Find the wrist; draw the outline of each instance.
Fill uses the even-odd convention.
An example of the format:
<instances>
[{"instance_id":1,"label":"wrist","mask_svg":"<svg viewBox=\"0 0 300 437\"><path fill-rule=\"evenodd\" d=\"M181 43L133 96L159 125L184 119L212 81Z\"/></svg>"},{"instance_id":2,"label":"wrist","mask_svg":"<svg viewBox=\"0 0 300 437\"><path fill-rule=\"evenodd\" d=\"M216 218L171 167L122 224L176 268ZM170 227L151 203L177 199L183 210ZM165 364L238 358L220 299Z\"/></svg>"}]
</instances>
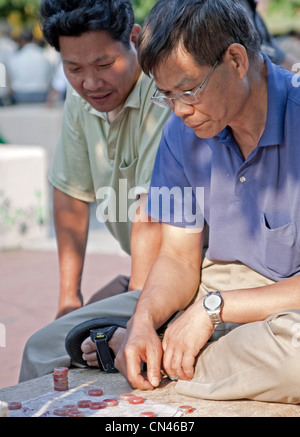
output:
<instances>
[{"instance_id":1,"label":"wrist","mask_svg":"<svg viewBox=\"0 0 300 437\"><path fill-rule=\"evenodd\" d=\"M223 299L221 293L218 291L213 291L215 292L210 292L205 296L202 299L202 305L214 328L220 324L222 323L222 317Z\"/></svg>"}]
</instances>

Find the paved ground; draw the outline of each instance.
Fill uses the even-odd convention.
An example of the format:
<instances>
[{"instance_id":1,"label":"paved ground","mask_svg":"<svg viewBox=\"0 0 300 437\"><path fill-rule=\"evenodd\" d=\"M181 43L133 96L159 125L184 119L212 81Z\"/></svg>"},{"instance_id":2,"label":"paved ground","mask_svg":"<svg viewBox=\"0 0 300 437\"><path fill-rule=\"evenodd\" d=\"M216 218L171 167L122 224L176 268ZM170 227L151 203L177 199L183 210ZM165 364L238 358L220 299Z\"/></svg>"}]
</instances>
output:
<instances>
[{"instance_id":1,"label":"paved ground","mask_svg":"<svg viewBox=\"0 0 300 437\"><path fill-rule=\"evenodd\" d=\"M0 347L0 389L17 383L23 348L28 337L37 330L52 321L55 317L58 299L58 264L54 241L52 239L47 241L41 241L36 245L26 249L0 253L0 323L4 325L6 332L5 339L6 347ZM87 300L97 289L112 279L118 273L129 274L130 258L122 253L112 238L104 231L92 233L85 265L82 285L83 293ZM3 335L0 339L0 344L3 345Z\"/></svg>"}]
</instances>

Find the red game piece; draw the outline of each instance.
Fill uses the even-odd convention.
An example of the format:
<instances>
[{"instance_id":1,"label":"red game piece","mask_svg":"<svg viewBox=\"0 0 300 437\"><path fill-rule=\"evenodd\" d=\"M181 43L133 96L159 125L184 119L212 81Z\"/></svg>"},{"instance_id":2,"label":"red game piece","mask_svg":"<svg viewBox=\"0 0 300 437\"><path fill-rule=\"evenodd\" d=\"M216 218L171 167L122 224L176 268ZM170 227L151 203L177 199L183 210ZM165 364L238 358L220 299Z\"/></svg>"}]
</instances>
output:
<instances>
[{"instance_id":1,"label":"red game piece","mask_svg":"<svg viewBox=\"0 0 300 437\"><path fill-rule=\"evenodd\" d=\"M194 408L190 406L184 405L179 407L179 411L186 413L186 414L191 413L194 411Z\"/></svg>"},{"instance_id":2,"label":"red game piece","mask_svg":"<svg viewBox=\"0 0 300 437\"><path fill-rule=\"evenodd\" d=\"M96 410L106 408L106 404L103 402L93 402L91 403L89 408L93 410Z\"/></svg>"},{"instance_id":3,"label":"red game piece","mask_svg":"<svg viewBox=\"0 0 300 437\"><path fill-rule=\"evenodd\" d=\"M89 408L91 403L91 401L89 400L81 400L77 402L78 409L79 408Z\"/></svg>"},{"instance_id":4,"label":"red game piece","mask_svg":"<svg viewBox=\"0 0 300 437\"><path fill-rule=\"evenodd\" d=\"M70 411L68 414L69 417L85 417L84 413L81 411Z\"/></svg>"},{"instance_id":5,"label":"red game piece","mask_svg":"<svg viewBox=\"0 0 300 437\"><path fill-rule=\"evenodd\" d=\"M59 416L68 416L69 413L67 409L63 408L59 408L61 409L55 409L53 412L54 415Z\"/></svg>"},{"instance_id":6,"label":"red game piece","mask_svg":"<svg viewBox=\"0 0 300 437\"><path fill-rule=\"evenodd\" d=\"M156 414L154 412L150 411L146 412L142 412L140 415L140 417L156 417Z\"/></svg>"},{"instance_id":7,"label":"red game piece","mask_svg":"<svg viewBox=\"0 0 300 437\"><path fill-rule=\"evenodd\" d=\"M103 395L103 391L100 389L92 389L88 391L88 395L93 396L101 396Z\"/></svg>"},{"instance_id":8,"label":"red game piece","mask_svg":"<svg viewBox=\"0 0 300 437\"><path fill-rule=\"evenodd\" d=\"M70 405L65 405L62 407L68 411L68 412L73 411L77 411L77 405L73 404L68 404Z\"/></svg>"},{"instance_id":9,"label":"red game piece","mask_svg":"<svg viewBox=\"0 0 300 437\"><path fill-rule=\"evenodd\" d=\"M129 403L132 404L140 404L144 403L145 399L143 397L137 396L133 396L129 399Z\"/></svg>"},{"instance_id":10,"label":"red game piece","mask_svg":"<svg viewBox=\"0 0 300 437\"><path fill-rule=\"evenodd\" d=\"M103 403L108 407L113 406L117 406L118 404L118 400L114 398L110 399L107 399L103 400Z\"/></svg>"},{"instance_id":11,"label":"red game piece","mask_svg":"<svg viewBox=\"0 0 300 437\"><path fill-rule=\"evenodd\" d=\"M8 409L11 410L17 410L22 408L22 406L21 402L12 402L8 403Z\"/></svg>"},{"instance_id":12,"label":"red game piece","mask_svg":"<svg viewBox=\"0 0 300 437\"><path fill-rule=\"evenodd\" d=\"M120 400L123 400L128 401L131 397L136 396L130 393L125 393L120 395Z\"/></svg>"},{"instance_id":13,"label":"red game piece","mask_svg":"<svg viewBox=\"0 0 300 437\"><path fill-rule=\"evenodd\" d=\"M53 375L53 380L60 381L60 380L65 381L63 380L68 380L68 378L67 374L53 374L52 377Z\"/></svg>"},{"instance_id":14,"label":"red game piece","mask_svg":"<svg viewBox=\"0 0 300 437\"><path fill-rule=\"evenodd\" d=\"M61 375L59 374L66 375L68 373L69 369L66 367L58 367L54 369L54 374L57 375Z\"/></svg>"}]
</instances>

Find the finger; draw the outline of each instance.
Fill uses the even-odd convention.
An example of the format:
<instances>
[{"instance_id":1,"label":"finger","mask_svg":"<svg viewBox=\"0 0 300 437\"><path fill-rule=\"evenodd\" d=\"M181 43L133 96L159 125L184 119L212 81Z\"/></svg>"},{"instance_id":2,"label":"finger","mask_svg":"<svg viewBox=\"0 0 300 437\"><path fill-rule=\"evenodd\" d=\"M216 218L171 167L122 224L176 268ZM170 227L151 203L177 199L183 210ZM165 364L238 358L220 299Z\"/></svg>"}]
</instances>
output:
<instances>
[{"instance_id":1,"label":"finger","mask_svg":"<svg viewBox=\"0 0 300 437\"><path fill-rule=\"evenodd\" d=\"M81 346L81 349L83 353L82 356L83 360L86 361L89 366L95 367L99 367L99 365L97 357L96 346L89 337L85 339Z\"/></svg>"},{"instance_id":2,"label":"finger","mask_svg":"<svg viewBox=\"0 0 300 437\"><path fill-rule=\"evenodd\" d=\"M138 389L145 390L149 390L153 389L153 387L147 378L147 374L142 374L141 369L141 365L142 361L141 357L129 348L126 348L124 352L125 360L124 358L123 364L120 363L121 372L126 378L131 386Z\"/></svg>"},{"instance_id":3,"label":"finger","mask_svg":"<svg viewBox=\"0 0 300 437\"><path fill-rule=\"evenodd\" d=\"M193 378L194 374L194 370L195 358L193 354L186 352L183 357L182 362L182 368L185 375L185 379L187 379L189 380Z\"/></svg>"},{"instance_id":4,"label":"finger","mask_svg":"<svg viewBox=\"0 0 300 437\"><path fill-rule=\"evenodd\" d=\"M92 341L90 337L89 337L85 339L81 345L81 349L83 353L88 354L96 351L96 346L94 342Z\"/></svg>"},{"instance_id":5,"label":"finger","mask_svg":"<svg viewBox=\"0 0 300 437\"><path fill-rule=\"evenodd\" d=\"M160 385L161 379L161 370L162 352L157 354L152 354L148 357L147 362L147 377L151 385L156 388Z\"/></svg>"},{"instance_id":6,"label":"finger","mask_svg":"<svg viewBox=\"0 0 300 437\"><path fill-rule=\"evenodd\" d=\"M86 353L82 354L82 357L85 362L86 361L89 366L95 366L99 367L97 356L97 353L95 352L91 352L93 353L85 354Z\"/></svg>"},{"instance_id":7,"label":"finger","mask_svg":"<svg viewBox=\"0 0 300 437\"><path fill-rule=\"evenodd\" d=\"M185 379L185 375L182 368L182 359L183 353L179 350L175 350L169 346L166 350L164 354L163 361L163 367L168 375L170 379L175 380L179 378L180 379Z\"/></svg>"}]
</instances>

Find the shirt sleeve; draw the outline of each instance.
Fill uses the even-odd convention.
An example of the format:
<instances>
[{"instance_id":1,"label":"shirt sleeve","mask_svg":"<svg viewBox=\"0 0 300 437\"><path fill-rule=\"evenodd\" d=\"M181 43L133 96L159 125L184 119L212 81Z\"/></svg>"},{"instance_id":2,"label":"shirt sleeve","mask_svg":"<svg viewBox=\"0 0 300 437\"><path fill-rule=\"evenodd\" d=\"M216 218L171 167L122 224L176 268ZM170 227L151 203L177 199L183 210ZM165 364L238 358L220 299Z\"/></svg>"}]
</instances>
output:
<instances>
[{"instance_id":1,"label":"shirt sleeve","mask_svg":"<svg viewBox=\"0 0 300 437\"><path fill-rule=\"evenodd\" d=\"M68 87L67 95L64 108L61 131L56 149L53 163L49 175L49 180L51 184L61 191L82 201L91 202L95 201L95 195L87 145L79 115L79 97L75 95L71 87Z\"/></svg>"},{"instance_id":2,"label":"shirt sleeve","mask_svg":"<svg viewBox=\"0 0 300 437\"><path fill-rule=\"evenodd\" d=\"M181 159L181 146L180 142L181 132L175 117L172 116L165 126L156 158L151 182L146 210L151 217L161 222L180 227L188 228L192 231L203 227L204 219L203 213L204 209L203 201L204 197L204 193L202 189L197 190L193 189L189 181Z\"/></svg>"}]
</instances>

